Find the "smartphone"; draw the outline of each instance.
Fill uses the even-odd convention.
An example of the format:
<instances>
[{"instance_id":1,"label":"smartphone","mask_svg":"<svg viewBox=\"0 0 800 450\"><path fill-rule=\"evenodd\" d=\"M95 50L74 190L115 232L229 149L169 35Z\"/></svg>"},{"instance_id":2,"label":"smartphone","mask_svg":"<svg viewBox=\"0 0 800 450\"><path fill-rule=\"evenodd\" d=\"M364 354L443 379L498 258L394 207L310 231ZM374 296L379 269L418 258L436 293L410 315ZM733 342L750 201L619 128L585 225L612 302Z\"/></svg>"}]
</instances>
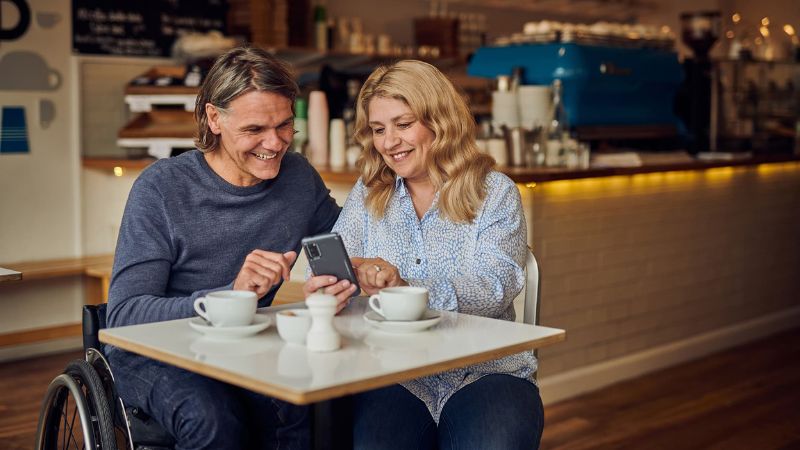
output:
<instances>
[{"instance_id":1,"label":"smartphone","mask_svg":"<svg viewBox=\"0 0 800 450\"><path fill-rule=\"evenodd\" d=\"M301 242L305 253L312 271L315 276L324 275L331 275L340 280L346 279L356 286L355 296L360 293L360 287L345 247L340 235L335 232L334 232L303 238Z\"/></svg>"}]
</instances>

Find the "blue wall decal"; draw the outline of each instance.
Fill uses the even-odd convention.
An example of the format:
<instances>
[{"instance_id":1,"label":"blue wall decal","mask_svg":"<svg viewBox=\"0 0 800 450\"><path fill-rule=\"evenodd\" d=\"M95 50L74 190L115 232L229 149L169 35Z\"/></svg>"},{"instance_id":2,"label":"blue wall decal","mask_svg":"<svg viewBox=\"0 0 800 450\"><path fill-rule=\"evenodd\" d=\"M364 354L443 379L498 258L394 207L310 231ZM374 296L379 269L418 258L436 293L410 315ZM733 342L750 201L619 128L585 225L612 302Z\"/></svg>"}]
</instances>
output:
<instances>
[{"instance_id":1,"label":"blue wall decal","mask_svg":"<svg viewBox=\"0 0 800 450\"><path fill-rule=\"evenodd\" d=\"M4 106L2 109L2 119L0 123L0 154L9 153L27 153L30 151L25 116L25 109L21 106Z\"/></svg>"}]
</instances>

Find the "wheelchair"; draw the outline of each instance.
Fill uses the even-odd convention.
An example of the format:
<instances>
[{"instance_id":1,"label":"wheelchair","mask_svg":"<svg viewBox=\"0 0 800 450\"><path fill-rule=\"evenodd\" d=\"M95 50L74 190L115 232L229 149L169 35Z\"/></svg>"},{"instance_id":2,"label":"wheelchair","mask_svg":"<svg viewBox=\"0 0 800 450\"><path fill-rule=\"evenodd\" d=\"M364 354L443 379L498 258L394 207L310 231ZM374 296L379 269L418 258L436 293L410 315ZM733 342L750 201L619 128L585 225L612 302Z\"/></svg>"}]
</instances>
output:
<instances>
[{"instance_id":1,"label":"wheelchair","mask_svg":"<svg viewBox=\"0 0 800 450\"><path fill-rule=\"evenodd\" d=\"M138 408L126 407L117 393L111 369L102 351L102 345L98 339L99 330L106 327L106 304L84 306L82 318L83 340L85 359L78 359L69 363L63 373L54 378L47 389L40 413L36 435L36 450L73 449L114 450L172 450L175 444L173 437L151 418Z\"/></svg>"}]
</instances>

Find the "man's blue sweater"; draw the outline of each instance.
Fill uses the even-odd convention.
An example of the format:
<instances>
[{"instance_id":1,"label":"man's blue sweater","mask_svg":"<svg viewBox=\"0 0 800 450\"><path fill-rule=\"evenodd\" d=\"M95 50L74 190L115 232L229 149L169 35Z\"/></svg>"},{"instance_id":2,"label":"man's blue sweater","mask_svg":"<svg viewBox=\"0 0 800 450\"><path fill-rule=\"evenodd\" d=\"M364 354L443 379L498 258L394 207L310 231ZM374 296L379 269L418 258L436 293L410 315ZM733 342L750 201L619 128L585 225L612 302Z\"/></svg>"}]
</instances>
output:
<instances>
[{"instance_id":1,"label":"man's blue sweater","mask_svg":"<svg viewBox=\"0 0 800 450\"><path fill-rule=\"evenodd\" d=\"M146 169L135 182L130 193L120 228L109 295L108 326L112 327L190 317L194 314L193 301L211 291L231 288L247 254L256 249L281 253L293 250L299 253L303 237L329 231L337 219L340 209L330 195L319 175L303 156L291 152L284 155L278 177L251 187L239 187L226 182L210 168L201 152L194 150L172 158L159 160ZM273 289L260 300L261 307L270 303L277 289Z\"/></svg>"}]
</instances>

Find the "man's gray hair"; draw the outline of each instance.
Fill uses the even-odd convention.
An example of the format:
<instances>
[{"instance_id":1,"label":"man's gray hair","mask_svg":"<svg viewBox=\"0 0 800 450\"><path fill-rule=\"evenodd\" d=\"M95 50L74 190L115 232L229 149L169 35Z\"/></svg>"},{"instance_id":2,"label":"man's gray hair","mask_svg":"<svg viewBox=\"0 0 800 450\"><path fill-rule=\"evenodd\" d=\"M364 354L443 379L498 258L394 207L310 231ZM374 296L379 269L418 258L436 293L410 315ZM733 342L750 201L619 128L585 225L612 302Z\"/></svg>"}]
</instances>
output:
<instances>
[{"instance_id":1,"label":"man's gray hair","mask_svg":"<svg viewBox=\"0 0 800 450\"><path fill-rule=\"evenodd\" d=\"M285 97L292 102L292 110L299 90L291 69L283 62L263 49L252 47L240 47L231 50L220 56L215 62L201 86L195 105L195 116L198 127L198 134L195 143L198 149L204 152L214 151L220 144L220 136L211 132L205 110L207 104L213 105L224 114L232 101L244 94L254 91L275 93Z\"/></svg>"}]
</instances>

